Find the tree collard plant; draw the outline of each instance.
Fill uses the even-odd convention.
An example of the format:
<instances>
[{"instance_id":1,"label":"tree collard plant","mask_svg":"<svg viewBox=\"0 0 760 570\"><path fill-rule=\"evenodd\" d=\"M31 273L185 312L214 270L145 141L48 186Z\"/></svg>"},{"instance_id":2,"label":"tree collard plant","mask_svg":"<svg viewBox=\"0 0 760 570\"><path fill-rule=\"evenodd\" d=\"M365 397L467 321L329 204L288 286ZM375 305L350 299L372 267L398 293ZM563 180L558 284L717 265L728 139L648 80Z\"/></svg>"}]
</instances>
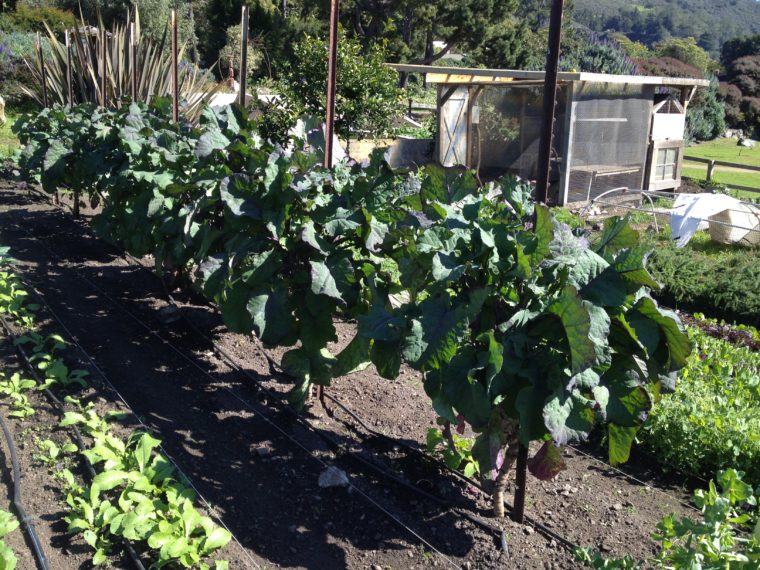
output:
<instances>
[{"instance_id":1,"label":"tree collard plant","mask_svg":"<svg viewBox=\"0 0 760 570\"><path fill-rule=\"evenodd\" d=\"M139 15L135 14L136 27L137 57L135 63L129 59L129 28L126 24L115 23L110 31L106 31L102 19L95 30L81 21L81 26L70 31L73 102L68 99L68 58L66 46L51 29L47 29L47 39L50 45L50 52L41 61L39 54L32 60L25 60L34 80L33 85L25 89L29 96L42 105L43 101L42 81L43 77L43 63L49 104L72 105L78 103L100 103L102 99L101 88L102 64L102 42L106 41L106 106L114 106L131 95L131 78L133 66L137 66L137 100L150 103L154 98L171 95L171 56L166 29L160 42L140 35ZM208 81L203 72L196 66L182 61L184 53L184 46L179 55L179 91L182 101L182 112L190 120L196 120L203 107L217 90L216 83Z\"/></svg>"},{"instance_id":2,"label":"tree collard plant","mask_svg":"<svg viewBox=\"0 0 760 570\"><path fill-rule=\"evenodd\" d=\"M381 374L392 376L398 371L399 356L425 374L425 388L438 414L453 425L467 423L479 434L472 451L483 472L495 480L494 507L496 516L503 516L503 498L508 472L520 446L535 441L546 442L531 463L531 470L538 478L550 478L564 467L556 447L586 438L596 424L606 424L610 460L614 465L627 460L634 437L660 393L675 389L675 374L684 364L691 348L675 314L659 308L647 290L658 286L644 268L647 253L625 219L611 219L594 246L553 220L547 208L528 203L529 188L512 181L502 183L500 200L469 192L447 193L442 184L427 180L420 193L422 208L431 222L401 229L384 243L384 251L399 263L401 290L411 301L399 310L392 309L392 294L359 321L359 334L374 341L371 357Z\"/></svg>"}]
</instances>

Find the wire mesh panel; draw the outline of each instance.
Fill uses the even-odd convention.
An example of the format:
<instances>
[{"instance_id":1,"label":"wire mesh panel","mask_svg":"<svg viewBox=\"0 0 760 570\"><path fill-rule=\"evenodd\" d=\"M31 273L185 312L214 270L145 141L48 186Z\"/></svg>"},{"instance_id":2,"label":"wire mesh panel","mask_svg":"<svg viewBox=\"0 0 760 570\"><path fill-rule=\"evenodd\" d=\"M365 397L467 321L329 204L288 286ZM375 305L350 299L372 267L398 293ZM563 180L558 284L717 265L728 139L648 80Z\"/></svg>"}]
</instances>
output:
<instances>
[{"instance_id":1,"label":"wire mesh panel","mask_svg":"<svg viewBox=\"0 0 760 570\"><path fill-rule=\"evenodd\" d=\"M507 172L528 179L536 179L539 144L541 133L543 94L543 85L512 85L508 86L485 86L479 91L473 111L472 126L472 166L487 176L490 171L496 175ZM567 95L567 86L561 86L558 96L552 157L557 164L564 154L564 132ZM551 181L558 182L559 176L556 167Z\"/></svg>"},{"instance_id":2,"label":"wire mesh panel","mask_svg":"<svg viewBox=\"0 0 760 570\"><path fill-rule=\"evenodd\" d=\"M573 97L573 120L571 140L570 167L567 201L572 202L592 199L613 188L641 189L646 165L649 131L654 95L653 86L612 83L595 83L581 82L576 85Z\"/></svg>"}]
</instances>

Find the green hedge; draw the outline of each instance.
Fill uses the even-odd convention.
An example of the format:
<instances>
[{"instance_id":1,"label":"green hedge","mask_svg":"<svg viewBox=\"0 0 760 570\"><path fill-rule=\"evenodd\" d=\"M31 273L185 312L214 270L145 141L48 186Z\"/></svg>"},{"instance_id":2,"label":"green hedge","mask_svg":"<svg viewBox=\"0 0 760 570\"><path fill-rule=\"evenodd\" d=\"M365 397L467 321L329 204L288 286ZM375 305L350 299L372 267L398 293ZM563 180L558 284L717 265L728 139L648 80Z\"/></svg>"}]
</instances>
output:
<instances>
[{"instance_id":1,"label":"green hedge","mask_svg":"<svg viewBox=\"0 0 760 570\"><path fill-rule=\"evenodd\" d=\"M710 242L706 234L700 232L686 247L678 249L672 242L659 242L649 261L648 268L652 274L665 288L657 295L666 304L692 312L699 312L711 317L753 326L760 326L760 259L757 250L724 246Z\"/></svg>"}]
</instances>

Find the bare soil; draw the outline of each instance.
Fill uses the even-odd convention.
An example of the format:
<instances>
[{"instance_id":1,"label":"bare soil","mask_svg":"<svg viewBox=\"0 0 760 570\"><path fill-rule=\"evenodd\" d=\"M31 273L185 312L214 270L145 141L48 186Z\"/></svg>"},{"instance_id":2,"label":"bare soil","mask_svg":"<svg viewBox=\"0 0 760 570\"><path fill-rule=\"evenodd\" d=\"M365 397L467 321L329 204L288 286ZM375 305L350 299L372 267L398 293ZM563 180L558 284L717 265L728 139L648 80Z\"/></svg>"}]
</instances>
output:
<instances>
[{"instance_id":1,"label":"bare soil","mask_svg":"<svg viewBox=\"0 0 760 570\"><path fill-rule=\"evenodd\" d=\"M285 405L284 397L291 384L275 365L283 350L264 350L254 338L226 332L217 313L187 293L173 291L179 311L170 308L160 280L88 232L86 226L46 202L0 180L0 244L10 246L22 274L34 284L57 317L123 397L134 412L164 440L165 448L235 534L245 552L231 548L232 568L416 568L429 567L561 569L578 567L568 548L539 529L491 519L488 497L410 449L423 449L427 429L436 423L419 374L406 368L397 381L383 380L372 369L336 380L327 392L352 410L369 428L388 437L379 437L363 429L356 420L328 402L334 418L316 403L297 418ZM612 555L649 556L656 546L649 536L658 520L666 513L692 514L682 503L690 491L645 458L632 466L641 483L581 450L567 448L568 469L550 483L529 478L527 514L571 543L596 547ZM351 487L320 489L317 478L330 464L346 472ZM340 343L351 339L353 323L337 322ZM210 338L240 366L233 366L219 355ZM42 483L28 486L30 494L46 492Z\"/></svg>"}]
</instances>

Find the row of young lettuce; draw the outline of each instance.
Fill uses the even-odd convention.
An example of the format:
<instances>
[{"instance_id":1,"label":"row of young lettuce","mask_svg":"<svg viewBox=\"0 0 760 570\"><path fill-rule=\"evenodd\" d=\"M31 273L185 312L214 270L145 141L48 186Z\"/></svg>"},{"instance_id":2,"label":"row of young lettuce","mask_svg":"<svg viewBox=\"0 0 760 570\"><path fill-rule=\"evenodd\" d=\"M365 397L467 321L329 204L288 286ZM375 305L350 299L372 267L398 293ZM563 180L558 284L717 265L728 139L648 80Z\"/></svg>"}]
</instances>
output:
<instances>
[{"instance_id":1,"label":"row of young lettuce","mask_svg":"<svg viewBox=\"0 0 760 570\"><path fill-rule=\"evenodd\" d=\"M38 434L45 435L48 428L52 439L34 438L39 452L34 460L45 466L61 493L68 531L81 537L92 550L92 563L96 566L112 563L112 557L128 543L135 558L150 560L150 568L175 567L222 570L229 568L228 561L210 559L231 540L232 534L196 509L197 495L159 448L162 442L143 430L132 431L116 425L125 412L97 409L94 402L98 393L91 390L87 371L69 368L69 343L58 334L41 335L36 312L39 306L31 302L25 285L13 271L13 261L6 248L0 247L0 315L3 319L3 332L13 322L17 328L14 344L22 349L33 371L0 372L0 397L8 407L8 417L22 422L34 416L40 408L52 408L61 415L57 426L46 425ZM0 511L0 568L14 570L18 562L15 552L1 539L20 525L11 513ZM75 431L73 439L60 440L60 433L53 435L56 428ZM30 533L30 519L21 511L24 530ZM90 477L83 477L77 464L86 466ZM43 547L35 540L38 558ZM20 490L13 504L19 509Z\"/></svg>"}]
</instances>

